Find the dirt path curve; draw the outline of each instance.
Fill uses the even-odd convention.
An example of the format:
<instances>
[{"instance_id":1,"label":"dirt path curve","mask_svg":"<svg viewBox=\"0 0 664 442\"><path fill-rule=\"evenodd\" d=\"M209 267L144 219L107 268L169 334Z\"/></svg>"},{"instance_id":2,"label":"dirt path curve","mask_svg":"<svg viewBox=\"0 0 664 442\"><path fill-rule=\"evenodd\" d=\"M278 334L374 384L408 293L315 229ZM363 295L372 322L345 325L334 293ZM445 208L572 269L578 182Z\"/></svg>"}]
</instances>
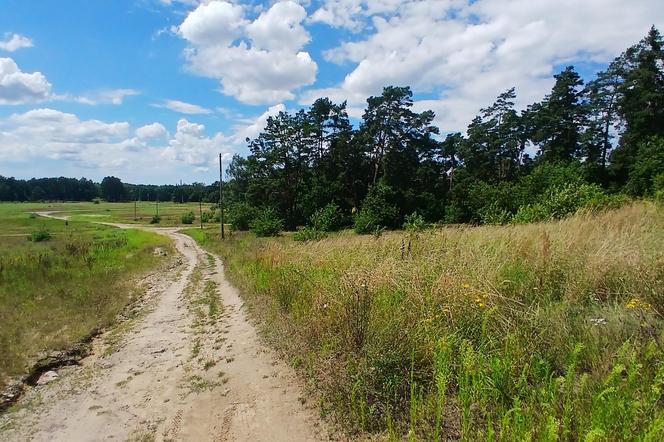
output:
<instances>
[{"instance_id":1,"label":"dirt path curve","mask_svg":"<svg viewBox=\"0 0 664 442\"><path fill-rule=\"evenodd\" d=\"M177 265L148 279L144 306L136 317L103 334L95 343L95 353L82 361L81 366L61 369L55 381L31 389L21 401L19 411L0 417L0 440L72 441L126 440L257 441L304 441L328 439L328 434L312 405L305 402L291 369L260 343L254 328L247 320L238 292L224 279L222 261L200 249L193 239L172 229L117 225L122 228L145 228L170 236L181 257Z\"/></svg>"}]
</instances>

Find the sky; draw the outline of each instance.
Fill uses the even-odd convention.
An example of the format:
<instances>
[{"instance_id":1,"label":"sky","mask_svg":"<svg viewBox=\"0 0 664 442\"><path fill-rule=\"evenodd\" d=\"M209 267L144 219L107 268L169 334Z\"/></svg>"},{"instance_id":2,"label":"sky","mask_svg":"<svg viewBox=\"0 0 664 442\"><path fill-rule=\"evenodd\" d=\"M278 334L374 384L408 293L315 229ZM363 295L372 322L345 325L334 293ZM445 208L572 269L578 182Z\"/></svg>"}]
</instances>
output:
<instances>
[{"instance_id":1,"label":"sky","mask_svg":"<svg viewBox=\"0 0 664 442\"><path fill-rule=\"evenodd\" d=\"M368 96L380 94L384 85L412 86L416 111L433 110L442 133L464 131L473 116L507 88L516 87L518 108L542 99L553 85L553 75L570 63L588 80L630 45L639 41L652 25L664 30L664 8L659 0L311 0L296 1L142 0L0 0L0 175L27 178L47 176L85 177L96 180L111 174L131 183L213 182L218 176L218 153L228 161L235 154L247 155L247 140L262 131L268 116L305 107L321 96L348 103L349 115L358 123Z\"/></svg>"}]
</instances>

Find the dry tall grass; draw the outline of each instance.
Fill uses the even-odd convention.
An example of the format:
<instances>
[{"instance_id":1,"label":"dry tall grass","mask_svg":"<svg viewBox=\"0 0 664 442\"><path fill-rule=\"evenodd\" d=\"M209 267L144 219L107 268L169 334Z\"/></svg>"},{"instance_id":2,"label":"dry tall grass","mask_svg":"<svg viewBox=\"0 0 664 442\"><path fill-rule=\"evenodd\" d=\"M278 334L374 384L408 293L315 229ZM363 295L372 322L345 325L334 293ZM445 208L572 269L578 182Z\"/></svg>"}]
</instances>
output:
<instances>
[{"instance_id":1,"label":"dry tall grass","mask_svg":"<svg viewBox=\"0 0 664 442\"><path fill-rule=\"evenodd\" d=\"M560 222L517 226L440 228L416 234L390 232L378 238L343 233L315 243L296 243L289 238L259 239L240 234L224 244L207 240L206 245L223 253L230 277L244 289L247 298L278 346L285 350L324 394L326 410L334 410L351 431L374 432L393 438L495 440L616 440L655 440L664 430L664 409L661 393L664 376L663 330L664 296L664 209L648 203L637 203L600 215L582 214ZM402 258L402 241L411 241L411 253Z\"/></svg>"}]
</instances>

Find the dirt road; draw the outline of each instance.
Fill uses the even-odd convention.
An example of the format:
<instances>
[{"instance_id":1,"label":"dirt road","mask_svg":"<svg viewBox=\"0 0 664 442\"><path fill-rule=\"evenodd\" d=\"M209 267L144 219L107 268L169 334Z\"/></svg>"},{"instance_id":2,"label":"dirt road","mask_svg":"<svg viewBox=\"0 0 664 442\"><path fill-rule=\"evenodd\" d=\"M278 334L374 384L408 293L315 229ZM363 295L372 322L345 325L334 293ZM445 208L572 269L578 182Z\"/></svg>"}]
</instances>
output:
<instances>
[{"instance_id":1,"label":"dirt road","mask_svg":"<svg viewBox=\"0 0 664 442\"><path fill-rule=\"evenodd\" d=\"M145 279L146 296L132 318L106 332L95 341L93 355L83 360L80 366L60 369L51 382L31 388L19 404L19 410L0 417L0 440L73 441L121 440L262 441L296 441L327 440L328 434L313 405L305 401L290 368L259 342L255 329L247 320L238 292L225 280L221 260L204 252L191 238L172 229L159 229L160 233L171 236L180 256L172 268Z\"/></svg>"}]
</instances>

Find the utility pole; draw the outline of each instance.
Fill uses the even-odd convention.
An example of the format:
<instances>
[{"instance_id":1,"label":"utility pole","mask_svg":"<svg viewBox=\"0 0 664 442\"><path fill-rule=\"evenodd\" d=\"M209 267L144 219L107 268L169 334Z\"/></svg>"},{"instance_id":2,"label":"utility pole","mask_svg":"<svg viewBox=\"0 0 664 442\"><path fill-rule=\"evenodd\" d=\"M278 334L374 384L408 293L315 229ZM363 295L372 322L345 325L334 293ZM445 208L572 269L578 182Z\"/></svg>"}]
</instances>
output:
<instances>
[{"instance_id":1,"label":"utility pole","mask_svg":"<svg viewBox=\"0 0 664 442\"><path fill-rule=\"evenodd\" d=\"M182 179L180 179L180 189L181 199L181 203L182 205L184 201L183 200L184 197L183 192L182 183Z\"/></svg>"},{"instance_id":2,"label":"utility pole","mask_svg":"<svg viewBox=\"0 0 664 442\"><path fill-rule=\"evenodd\" d=\"M199 191L199 197L198 195L199 201L199 212L200 226L201 230L203 230L203 226L202 209L202 187Z\"/></svg>"},{"instance_id":3,"label":"utility pole","mask_svg":"<svg viewBox=\"0 0 664 442\"><path fill-rule=\"evenodd\" d=\"M220 152L219 157L219 167L220 173L219 188L220 194L219 201L220 213L221 235L222 240L225 239L224 219L223 196L223 164L222 155Z\"/></svg>"}]
</instances>

